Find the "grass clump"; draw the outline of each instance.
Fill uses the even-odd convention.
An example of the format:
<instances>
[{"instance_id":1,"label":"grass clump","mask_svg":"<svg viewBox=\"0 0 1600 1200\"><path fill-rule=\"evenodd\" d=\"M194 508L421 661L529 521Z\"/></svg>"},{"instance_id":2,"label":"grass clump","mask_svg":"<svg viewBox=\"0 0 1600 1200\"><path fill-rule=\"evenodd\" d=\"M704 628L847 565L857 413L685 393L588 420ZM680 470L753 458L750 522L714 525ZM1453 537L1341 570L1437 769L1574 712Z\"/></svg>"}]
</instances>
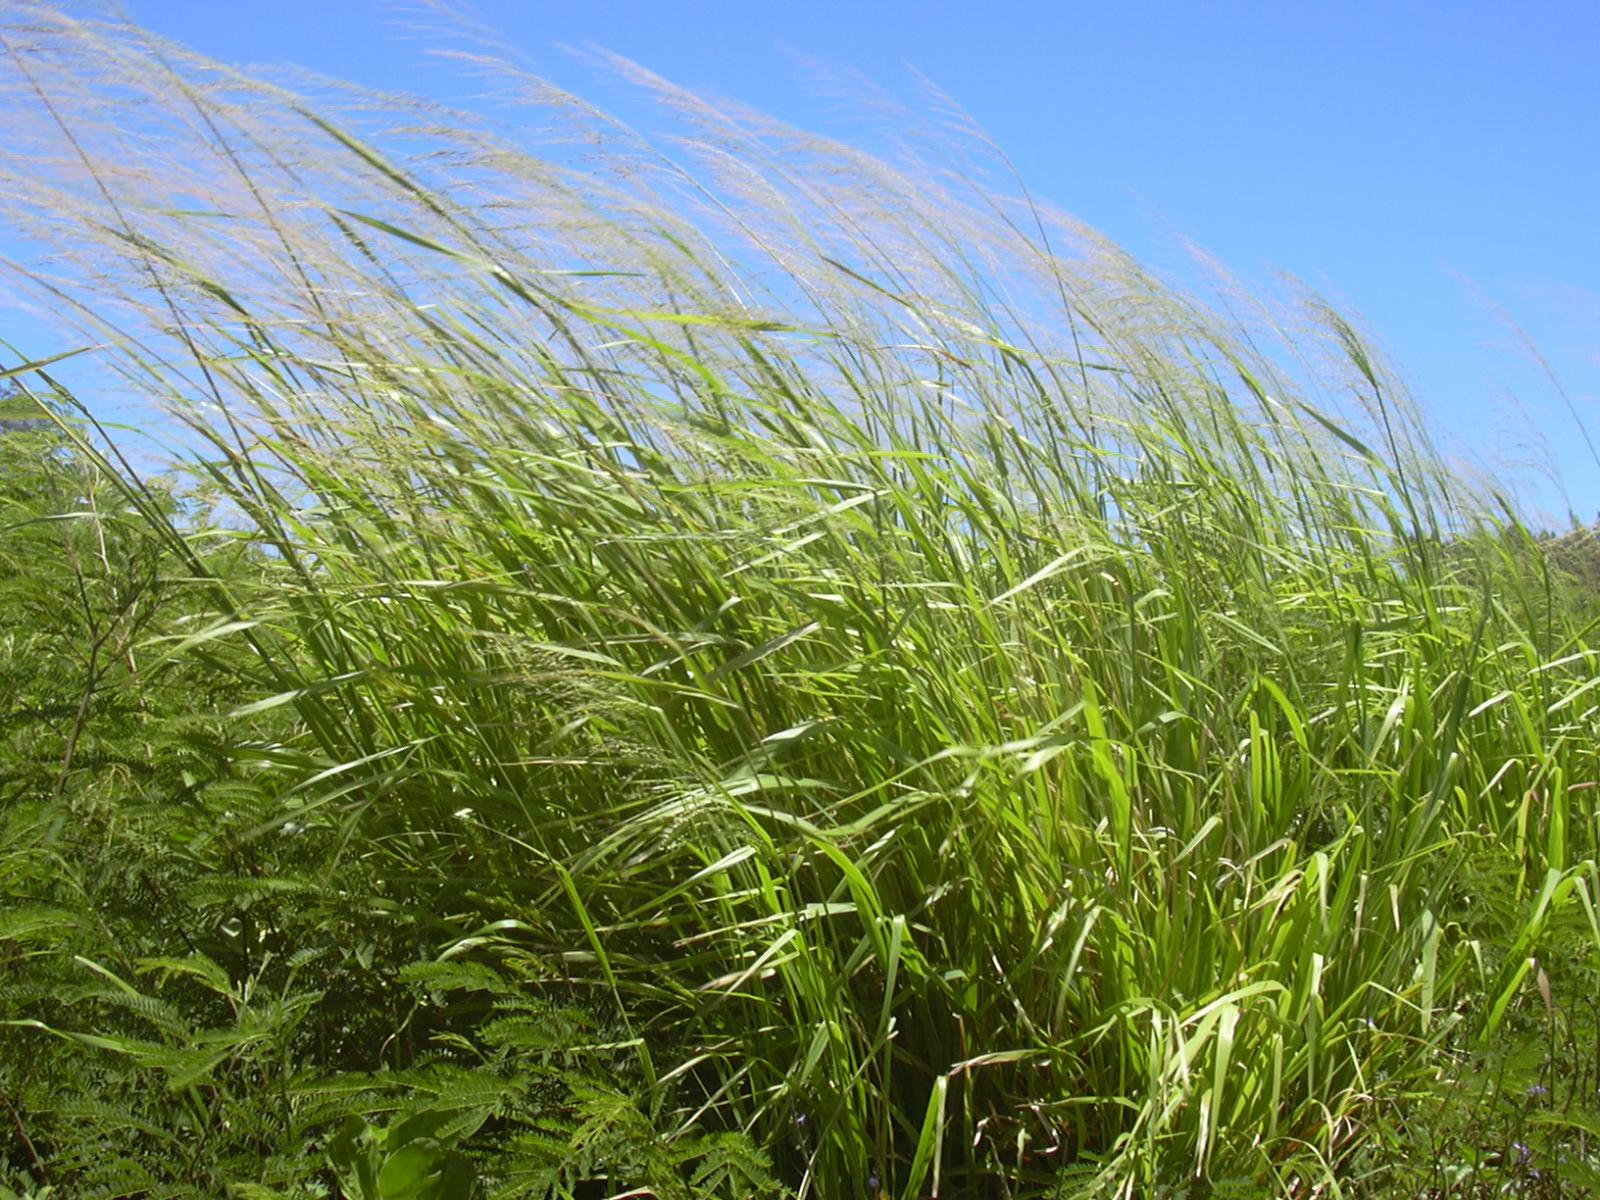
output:
<instances>
[{"instance_id":1,"label":"grass clump","mask_svg":"<svg viewBox=\"0 0 1600 1200\"><path fill-rule=\"evenodd\" d=\"M11 2L5 17L8 211L54 258L19 278L101 345L96 359L183 424L183 476L216 515L204 523L122 466L122 502L180 599L167 624L115 643L221 690L150 714L163 730L205 717L210 767L101 810L107 839L141 827L149 844L101 845L61 829L94 780L81 764L31 789L29 838L64 865L18 856L7 886L20 897L142 860L170 874L190 920L10 933L11 1046L65 1045L50 1067L117 1096L93 1137L133 1165L104 1194L377 1195L391 1157L443 1195L970 1195L1455 1194L1529 1180L1529 1158L1492 1152L1502 1123L1433 1117L1440 1089L1470 1092L1488 1053L1509 1055L1496 1096L1569 1079L1538 1183L1591 1170L1593 1091L1577 1002L1596 950L1594 652L1589 598L1554 583L1540 544L1442 465L1411 402L1352 323L1310 295L1285 312L1178 293L1086 229L1005 186L982 139L962 126L888 161L684 94L624 63L671 131L656 140L501 64L475 60L521 108L511 129L403 99L265 83L126 28ZM7 1152L20 1177L68 1188L100 1169L58 1093L0 1073L18 1129L50 1129ZM60 369L15 371L28 397L72 408ZM1439 1150L1431 1175L1399 1153L1427 1125ZM108 910L106 892L73 885L74 923ZM165 1147L164 1105L187 1114L182 1156ZM63 419L69 454L104 463L106 453Z\"/></svg>"}]
</instances>

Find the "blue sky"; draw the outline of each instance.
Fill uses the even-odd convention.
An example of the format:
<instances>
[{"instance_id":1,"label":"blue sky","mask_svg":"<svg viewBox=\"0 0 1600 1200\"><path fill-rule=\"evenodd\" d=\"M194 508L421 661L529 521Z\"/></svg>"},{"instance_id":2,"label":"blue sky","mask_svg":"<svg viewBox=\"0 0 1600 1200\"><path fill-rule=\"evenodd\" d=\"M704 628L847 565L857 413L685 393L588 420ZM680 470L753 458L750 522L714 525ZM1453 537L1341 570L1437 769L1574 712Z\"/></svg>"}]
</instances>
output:
<instances>
[{"instance_id":1,"label":"blue sky","mask_svg":"<svg viewBox=\"0 0 1600 1200\"><path fill-rule=\"evenodd\" d=\"M1588 521L1600 510L1600 471L1562 402L1518 347L1495 310L1509 311L1550 361L1583 419L1600 427L1600 74L1600 3L1129 4L1005 2L983 12L970 3L694 2L479 0L475 10L533 70L604 104L619 90L564 47L601 45L691 88L751 103L791 122L849 138L853 115L804 63L857 74L909 94L908 64L952 95L997 139L1035 191L1086 220L1160 268L1179 269L1187 237L1247 276L1279 269L1301 276L1356 310L1397 363L1440 427L1486 454L1515 453L1517 419L1540 429L1577 511ZM473 86L430 57L416 13L366 0L124 0L132 19L218 57L241 63L292 63L377 86L460 100ZM1527 500L1564 516L1565 499L1530 487ZM1506 396L1515 394L1523 418L1508 417Z\"/></svg>"}]
</instances>

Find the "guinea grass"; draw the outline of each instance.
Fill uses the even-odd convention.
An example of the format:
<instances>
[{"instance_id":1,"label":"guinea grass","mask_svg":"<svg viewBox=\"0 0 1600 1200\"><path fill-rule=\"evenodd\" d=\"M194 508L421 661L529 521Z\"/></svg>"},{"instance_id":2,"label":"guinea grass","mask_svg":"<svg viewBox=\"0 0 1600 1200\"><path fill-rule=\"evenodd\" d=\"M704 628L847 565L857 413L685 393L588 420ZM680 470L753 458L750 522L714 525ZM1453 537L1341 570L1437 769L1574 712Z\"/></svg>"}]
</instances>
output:
<instances>
[{"instance_id":1,"label":"guinea grass","mask_svg":"<svg viewBox=\"0 0 1600 1200\"><path fill-rule=\"evenodd\" d=\"M1162 283L1092 232L1028 198L960 131L893 162L685 95L627 65L673 134L654 141L570 97L485 62L534 111L511 126L348 89L303 95L207 62L137 31L13 2L6 11L7 121L28 148L2 163L9 214L57 255L23 278L103 347L98 359L183 423L187 466L278 565L270 587L213 599L216 623L189 646L249 638L237 725L286 708L294 732L269 749L284 821L336 828L338 849L392 878L459 882L470 902L436 918L440 958L513 953L543 966L538 988L611 1010L666 1128L750 1130L798 1195L1198 1195L1228 1184L1298 1196L1380 1186L1393 1166L1384 1121L1529 1001L1546 926L1558 913L1595 915L1594 653L1581 607L1554 599L1536 544L1432 451L1424 420L1352 322L1309 294L1250 318ZM1507 923L1475 925L1471 893L1492 868L1518 901ZM26 386L65 389L42 367Z\"/></svg>"}]
</instances>

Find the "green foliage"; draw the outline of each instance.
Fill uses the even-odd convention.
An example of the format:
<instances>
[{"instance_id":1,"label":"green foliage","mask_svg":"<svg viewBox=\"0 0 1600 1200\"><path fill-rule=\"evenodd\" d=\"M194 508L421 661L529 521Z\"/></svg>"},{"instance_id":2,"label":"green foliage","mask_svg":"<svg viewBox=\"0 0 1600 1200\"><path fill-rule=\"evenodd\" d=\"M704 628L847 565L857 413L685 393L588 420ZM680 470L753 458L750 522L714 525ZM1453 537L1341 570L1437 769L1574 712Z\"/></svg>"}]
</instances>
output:
<instances>
[{"instance_id":1,"label":"green foliage","mask_svg":"<svg viewBox=\"0 0 1600 1200\"><path fill-rule=\"evenodd\" d=\"M63 310L118 322L107 362L170 409L192 449L171 481L141 480L80 425L87 413L46 366L22 372L24 399L53 406L54 442L15 441L1 536L6 732L0 791L0 1173L73 1196L913 1197L1534 1194L1592 1168L1597 1046L1588 1009L1600 944L1598 657L1587 599L1562 583L1559 558L1442 467L1407 396L1351 325L1314 296L1243 325L1164 285L1070 219L992 189L978 160L959 182L705 106L646 79L689 125L681 163L568 98L538 92L588 161L435 115L409 142L366 118L399 102L366 97L344 111L153 49L130 31L9 0L6 32L35 86L4 111L21 136L75 147L0 169L9 214L58 250L60 270L33 279ZM92 116L112 99L143 114L137 140Z\"/></svg>"},{"instance_id":2,"label":"green foliage","mask_svg":"<svg viewBox=\"0 0 1600 1200\"><path fill-rule=\"evenodd\" d=\"M136 704L135 689L120 687L137 668L133 653L160 601L156 543L144 523L128 520L114 485L97 467L74 454L43 408L37 410L43 430L30 423L0 435L0 605L8 616L0 641L0 732L7 750L0 758L0 797L43 786L60 793L74 769L105 771L133 769L138 757L130 745L87 740L97 704ZM131 711L117 724L124 729L137 723Z\"/></svg>"},{"instance_id":3,"label":"green foliage","mask_svg":"<svg viewBox=\"0 0 1600 1200\"><path fill-rule=\"evenodd\" d=\"M362 1200L470 1200L476 1190L477 1178L469 1160L454 1147L458 1136L454 1112L419 1112L384 1129L352 1115L331 1141L329 1153L345 1195Z\"/></svg>"}]
</instances>

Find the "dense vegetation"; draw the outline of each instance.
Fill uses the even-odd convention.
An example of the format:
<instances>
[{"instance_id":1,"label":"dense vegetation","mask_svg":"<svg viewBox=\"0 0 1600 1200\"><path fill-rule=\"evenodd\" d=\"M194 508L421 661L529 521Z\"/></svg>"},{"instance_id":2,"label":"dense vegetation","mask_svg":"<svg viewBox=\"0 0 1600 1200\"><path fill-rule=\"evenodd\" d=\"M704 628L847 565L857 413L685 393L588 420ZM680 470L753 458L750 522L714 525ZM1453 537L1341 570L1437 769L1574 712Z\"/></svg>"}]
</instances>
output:
<instances>
[{"instance_id":1,"label":"dense vegetation","mask_svg":"<svg viewBox=\"0 0 1600 1200\"><path fill-rule=\"evenodd\" d=\"M905 116L894 163L687 96L623 63L676 135L655 140L501 64L472 59L519 108L513 125L310 82L301 94L209 64L133 30L10 0L0 9L4 211L42 258L14 276L59 321L81 329L104 378L165 411L178 466L153 477L47 362L11 367L0 477L0 1196L489 1197L1580 1195L1600 1177L1596 607L1582 542L1532 539L1496 495L1445 470L1404 392L1350 321L1305 293L1283 307L1177 293L1091 233L1000 182L1003 163L956 117L932 140Z\"/></svg>"}]
</instances>

